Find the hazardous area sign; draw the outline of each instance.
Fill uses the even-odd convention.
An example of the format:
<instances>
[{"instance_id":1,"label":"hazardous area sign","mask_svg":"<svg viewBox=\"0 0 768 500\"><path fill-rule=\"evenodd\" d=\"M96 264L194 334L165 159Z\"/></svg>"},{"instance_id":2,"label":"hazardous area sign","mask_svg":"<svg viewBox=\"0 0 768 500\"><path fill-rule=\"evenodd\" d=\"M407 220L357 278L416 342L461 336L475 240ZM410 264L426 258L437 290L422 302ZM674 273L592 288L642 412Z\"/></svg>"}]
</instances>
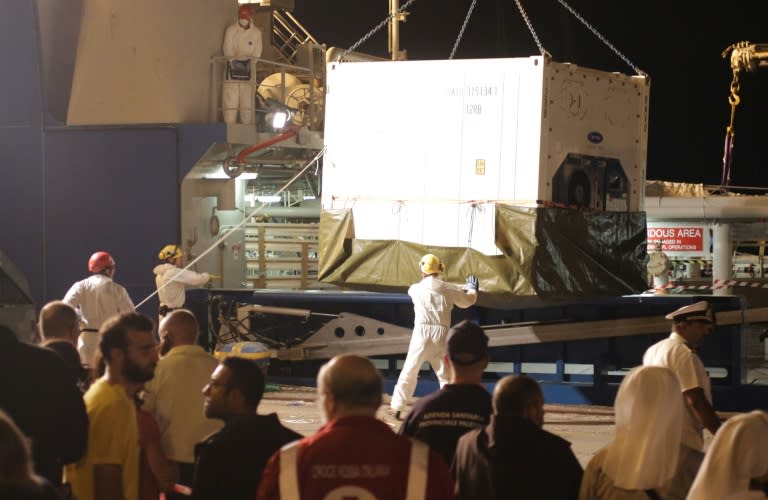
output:
<instances>
[{"instance_id":1,"label":"hazardous area sign","mask_svg":"<svg viewBox=\"0 0 768 500\"><path fill-rule=\"evenodd\" d=\"M709 239L709 230L703 226L684 226L662 227L649 227L647 229L647 234L648 252L653 251L658 243L661 243L663 252L689 252L698 254L709 251L707 243Z\"/></svg>"}]
</instances>

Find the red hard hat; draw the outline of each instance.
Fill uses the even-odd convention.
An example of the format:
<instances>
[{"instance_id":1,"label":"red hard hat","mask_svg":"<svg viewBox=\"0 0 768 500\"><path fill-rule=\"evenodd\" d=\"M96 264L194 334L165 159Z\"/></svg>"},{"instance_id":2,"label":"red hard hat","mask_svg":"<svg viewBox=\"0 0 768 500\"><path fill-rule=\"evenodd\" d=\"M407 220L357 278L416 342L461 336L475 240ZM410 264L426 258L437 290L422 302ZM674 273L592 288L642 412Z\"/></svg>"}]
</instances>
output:
<instances>
[{"instance_id":1,"label":"red hard hat","mask_svg":"<svg viewBox=\"0 0 768 500\"><path fill-rule=\"evenodd\" d=\"M238 19L246 19L251 20L253 13L253 7L249 4L241 4L238 9Z\"/></svg>"},{"instance_id":2,"label":"red hard hat","mask_svg":"<svg viewBox=\"0 0 768 500\"><path fill-rule=\"evenodd\" d=\"M90 258L88 262L88 270L93 273L98 273L102 272L105 268L113 268L115 265L114 259L112 257L108 252L100 251L93 254Z\"/></svg>"}]
</instances>

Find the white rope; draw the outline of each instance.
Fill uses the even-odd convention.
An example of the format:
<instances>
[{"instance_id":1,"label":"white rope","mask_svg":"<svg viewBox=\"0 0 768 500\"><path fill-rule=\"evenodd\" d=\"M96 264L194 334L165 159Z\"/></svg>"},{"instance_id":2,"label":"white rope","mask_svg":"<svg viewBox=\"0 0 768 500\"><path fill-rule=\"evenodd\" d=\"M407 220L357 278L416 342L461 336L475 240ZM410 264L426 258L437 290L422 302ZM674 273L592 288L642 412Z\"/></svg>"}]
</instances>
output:
<instances>
[{"instance_id":1,"label":"white rope","mask_svg":"<svg viewBox=\"0 0 768 500\"><path fill-rule=\"evenodd\" d=\"M233 232L239 229L246 224L249 219L260 212L266 205L265 201L246 216L243 219L240 223L233 227L217 240L198 256L181 269L162 285L135 306L137 309L149 300L154 296L169 283L175 280L183 271L187 270L221 243L225 241ZM313 158L313 159L273 195L278 195L284 191L296 181L308 169L324 155L325 151L325 146Z\"/></svg>"}]
</instances>

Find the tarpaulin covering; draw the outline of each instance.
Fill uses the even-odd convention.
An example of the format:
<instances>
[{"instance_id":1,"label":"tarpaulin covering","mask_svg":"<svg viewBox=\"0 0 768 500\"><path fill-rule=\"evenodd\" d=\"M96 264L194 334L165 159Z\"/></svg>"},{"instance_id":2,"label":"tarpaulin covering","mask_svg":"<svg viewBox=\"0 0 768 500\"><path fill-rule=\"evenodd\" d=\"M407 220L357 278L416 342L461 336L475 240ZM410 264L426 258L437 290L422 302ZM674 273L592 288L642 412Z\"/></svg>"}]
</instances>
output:
<instances>
[{"instance_id":1,"label":"tarpaulin covering","mask_svg":"<svg viewBox=\"0 0 768 500\"><path fill-rule=\"evenodd\" d=\"M555 208L525 208L496 204L495 241L501 255L485 255L470 248L433 247L399 240L361 240L355 238L353 213L351 209L323 210L321 214L319 247L320 259L318 274L321 281L351 288L364 288L368 290L402 290L420 279L418 263L424 253L435 253L445 264L444 279L462 284L469 273L479 277L483 295L497 299L505 297L536 296L543 298L560 298L619 295L637 293L645 289L646 237L646 220L644 212L597 212Z\"/></svg>"}]
</instances>

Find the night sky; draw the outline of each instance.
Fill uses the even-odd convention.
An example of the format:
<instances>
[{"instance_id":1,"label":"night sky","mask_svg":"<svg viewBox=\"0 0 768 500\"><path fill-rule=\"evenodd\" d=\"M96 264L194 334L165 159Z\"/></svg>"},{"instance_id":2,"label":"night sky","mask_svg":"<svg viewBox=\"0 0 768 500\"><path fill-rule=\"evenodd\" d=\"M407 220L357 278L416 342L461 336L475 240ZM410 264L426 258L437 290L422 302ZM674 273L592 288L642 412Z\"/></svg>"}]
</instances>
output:
<instances>
[{"instance_id":1,"label":"night sky","mask_svg":"<svg viewBox=\"0 0 768 500\"><path fill-rule=\"evenodd\" d=\"M592 0L569 0L569 4L635 65L651 76L651 100L647 178L720 185L723 141L730 111L728 96L732 76L729 61L721 57L722 50L736 42L768 43L768 27L765 0L735 0L728 2ZM555 0L520 0L544 48L558 61L603 70L634 74L633 70ZM731 185L768 187L768 165L764 154L768 129L768 72L768 68L753 73L741 73L741 102L736 113L735 159L732 170ZM478 0L455 58L525 57L540 53L513 0ZM387 0L296 0L295 15L322 44L346 48L353 44L388 14ZM407 23L401 25L401 49L406 49L410 60L448 58L472 0L417 0L410 5ZM387 58L387 31L386 26L357 50Z\"/></svg>"}]
</instances>

